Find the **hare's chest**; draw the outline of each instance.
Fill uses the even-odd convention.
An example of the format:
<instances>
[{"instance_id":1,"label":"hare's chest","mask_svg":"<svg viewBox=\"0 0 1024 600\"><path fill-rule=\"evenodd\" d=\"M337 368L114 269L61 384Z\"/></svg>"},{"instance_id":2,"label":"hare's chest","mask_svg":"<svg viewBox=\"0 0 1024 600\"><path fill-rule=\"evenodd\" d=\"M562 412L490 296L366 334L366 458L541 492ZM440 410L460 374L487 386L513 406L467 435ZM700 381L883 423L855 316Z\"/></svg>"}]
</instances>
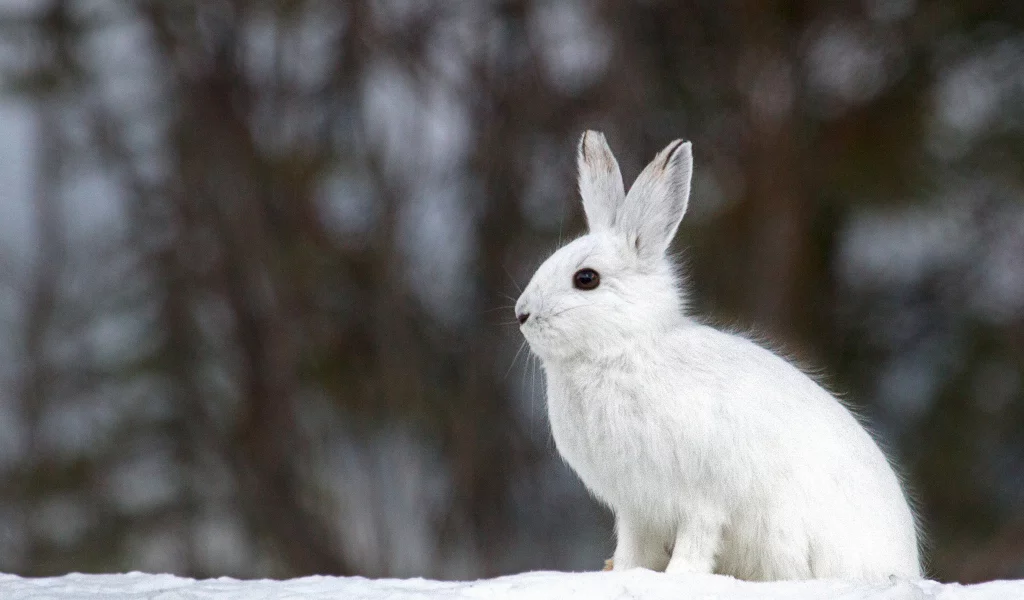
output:
<instances>
[{"instance_id":1,"label":"hare's chest","mask_svg":"<svg viewBox=\"0 0 1024 600\"><path fill-rule=\"evenodd\" d=\"M605 502L614 506L647 502L646 494L662 492L650 488L669 479L667 471L673 469L674 455L668 427L651 405L642 388L636 386L635 380L620 381L612 374L597 374L583 382L548 374L548 407L553 437L559 452L593 493Z\"/></svg>"}]
</instances>

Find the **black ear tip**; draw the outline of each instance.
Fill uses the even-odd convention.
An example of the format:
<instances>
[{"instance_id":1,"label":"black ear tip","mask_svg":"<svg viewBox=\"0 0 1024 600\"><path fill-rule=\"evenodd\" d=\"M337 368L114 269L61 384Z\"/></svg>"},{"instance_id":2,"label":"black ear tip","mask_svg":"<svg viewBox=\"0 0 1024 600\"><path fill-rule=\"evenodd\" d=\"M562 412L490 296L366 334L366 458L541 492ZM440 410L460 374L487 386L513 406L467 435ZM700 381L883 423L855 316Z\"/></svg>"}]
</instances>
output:
<instances>
[{"instance_id":1,"label":"black ear tip","mask_svg":"<svg viewBox=\"0 0 1024 600\"><path fill-rule=\"evenodd\" d=\"M691 144L688 140L678 139L673 142L669 145L665 160L663 164L663 168L666 168L682 148L690 149Z\"/></svg>"},{"instance_id":2,"label":"black ear tip","mask_svg":"<svg viewBox=\"0 0 1024 600\"><path fill-rule=\"evenodd\" d=\"M605 139L602 133L598 131L589 129L584 131L580 137L578 146L581 157L585 160L587 159L587 149L588 143L595 143L599 144Z\"/></svg>"}]
</instances>

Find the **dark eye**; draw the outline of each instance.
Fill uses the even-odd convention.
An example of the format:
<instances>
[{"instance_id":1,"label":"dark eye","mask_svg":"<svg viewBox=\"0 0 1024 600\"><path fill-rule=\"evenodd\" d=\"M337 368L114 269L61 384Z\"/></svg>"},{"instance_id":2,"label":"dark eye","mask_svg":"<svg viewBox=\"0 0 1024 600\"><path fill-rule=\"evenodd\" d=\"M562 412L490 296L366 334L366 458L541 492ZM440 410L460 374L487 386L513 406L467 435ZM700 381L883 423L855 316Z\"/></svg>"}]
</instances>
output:
<instances>
[{"instance_id":1,"label":"dark eye","mask_svg":"<svg viewBox=\"0 0 1024 600\"><path fill-rule=\"evenodd\" d=\"M576 272L573 277L573 283L575 288L582 290L591 290L597 288L600 282L600 275L594 270L587 267Z\"/></svg>"}]
</instances>

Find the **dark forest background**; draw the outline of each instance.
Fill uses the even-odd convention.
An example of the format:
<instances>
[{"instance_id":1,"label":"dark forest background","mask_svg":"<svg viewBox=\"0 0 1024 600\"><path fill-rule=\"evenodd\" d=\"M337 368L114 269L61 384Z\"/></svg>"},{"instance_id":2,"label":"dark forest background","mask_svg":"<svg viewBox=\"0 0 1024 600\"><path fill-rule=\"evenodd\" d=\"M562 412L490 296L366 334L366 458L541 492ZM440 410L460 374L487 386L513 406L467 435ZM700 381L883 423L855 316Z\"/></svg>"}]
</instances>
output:
<instances>
[{"instance_id":1,"label":"dark forest background","mask_svg":"<svg viewBox=\"0 0 1024 600\"><path fill-rule=\"evenodd\" d=\"M691 209L675 243L687 266L694 309L714 322L756 331L824 374L824 379L869 418L915 491L929 540L929 573L945 581L1024 576L1024 3L986 0L686 1L541 0L7 1L0 7L0 570L30 575L139 569L201 576L282 577L313 573L470 578L535 569L598 569L613 547L611 520L557 457L548 433L541 377L521 347L509 301L552 249L584 228L575 188L574 145L583 128L603 129L630 179L671 138L691 138L697 160Z\"/></svg>"}]
</instances>

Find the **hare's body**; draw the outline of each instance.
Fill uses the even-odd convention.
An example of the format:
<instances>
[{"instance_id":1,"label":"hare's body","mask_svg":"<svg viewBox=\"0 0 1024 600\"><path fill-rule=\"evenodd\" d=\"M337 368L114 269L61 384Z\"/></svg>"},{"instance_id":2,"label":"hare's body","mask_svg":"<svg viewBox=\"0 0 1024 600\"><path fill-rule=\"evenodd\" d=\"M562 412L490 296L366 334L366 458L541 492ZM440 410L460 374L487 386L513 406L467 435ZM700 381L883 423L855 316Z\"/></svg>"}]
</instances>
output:
<instances>
[{"instance_id":1,"label":"hare's body","mask_svg":"<svg viewBox=\"0 0 1024 600\"><path fill-rule=\"evenodd\" d=\"M673 142L647 166L626 196L615 159L600 134L587 133L580 144L580 188L591 232L560 249L540 267L516 304L516 314L531 348L541 359L547 380L550 421L558 450L596 496L614 510L617 528L616 569L639 567L672 571L713 572L760 580L832 577L884 579L890 576L917 577L920 571L914 520L895 473L870 436L840 402L785 360L744 338L699 325L685 314L679 281L665 252L686 210L692 164L689 143Z\"/></svg>"},{"instance_id":2,"label":"hare's body","mask_svg":"<svg viewBox=\"0 0 1024 600\"><path fill-rule=\"evenodd\" d=\"M595 495L615 510L621 546L614 559L622 569L637 565L663 571L672 560L671 570L716 572L753 580L840 577L880 579L893 575L919 577L914 521L892 469L869 435L840 403L793 366L752 342L699 325L682 323L663 337L641 341L606 355L544 363L548 384L549 414L556 447Z\"/></svg>"}]
</instances>

